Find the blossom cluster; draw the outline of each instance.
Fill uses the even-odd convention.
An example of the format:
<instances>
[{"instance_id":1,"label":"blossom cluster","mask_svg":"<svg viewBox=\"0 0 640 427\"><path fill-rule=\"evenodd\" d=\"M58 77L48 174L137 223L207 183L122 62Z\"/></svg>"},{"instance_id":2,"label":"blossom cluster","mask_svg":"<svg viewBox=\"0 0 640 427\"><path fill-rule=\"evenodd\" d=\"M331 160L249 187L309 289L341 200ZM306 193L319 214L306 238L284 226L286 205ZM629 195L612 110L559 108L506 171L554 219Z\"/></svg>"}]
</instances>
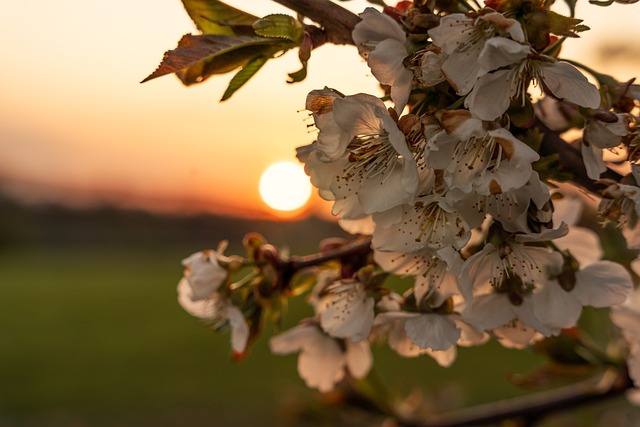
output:
<instances>
[{"instance_id":1,"label":"blossom cluster","mask_svg":"<svg viewBox=\"0 0 640 427\"><path fill-rule=\"evenodd\" d=\"M587 176L603 185L598 210L603 220L621 226L630 249L640 249L640 166L640 134L636 128L639 91L632 83L607 88L596 76L596 86L572 63L559 59L561 39L580 30L572 19L562 20L541 4L539 17L553 19L556 26L538 26L505 6L519 3L494 1L486 7L466 12L433 11L408 1L382 11L367 7L352 34L355 46L389 96L385 99L362 93L347 95L328 87L310 92L305 102L318 130L317 140L297 151L313 184L323 198L332 202L332 212L346 231L371 236L372 259L347 269L334 264L312 268L315 284L308 300L315 314L269 340L275 354L299 352L298 371L308 386L327 392L345 377L365 377L373 364L370 344L385 341L399 356L410 357L427 354L446 367L454 361L458 346L480 345L492 336L507 347L522 348L575 326L585 306L615 308L614 321L626 325L638 319L622 320L628 310L620 307L634 287L626 267L603 258L599 240L594 232L578 226L583 201L555 186L561 178L549 158L540 154L541 128L557 134L573 129L582 135L575 143L582 155ZM191 313L216 324L231 324L233 350L242 354L250 335L241 304L234 305L228 273L233 262L219 250L196 254L184 261L188 271L179 286L181 304ZM613 154L628 174L621 182L604 177ZM384 281L387 275L411 277L409 289L395 289ZM631 347L633 358L638 358L638 342Z\"/></svg>"}]
</instances>

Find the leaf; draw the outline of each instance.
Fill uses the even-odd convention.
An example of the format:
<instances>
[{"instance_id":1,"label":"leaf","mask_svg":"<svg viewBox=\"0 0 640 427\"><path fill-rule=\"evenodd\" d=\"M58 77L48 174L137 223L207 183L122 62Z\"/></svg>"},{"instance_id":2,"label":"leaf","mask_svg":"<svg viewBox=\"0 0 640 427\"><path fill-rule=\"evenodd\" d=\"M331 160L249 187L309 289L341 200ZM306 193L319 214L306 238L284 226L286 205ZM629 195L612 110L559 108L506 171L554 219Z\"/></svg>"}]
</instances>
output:
<instances>
[{"instance_id":1,"label":"leaf","mask_svg":"<svg viewBox=\"0 0 640 427\"><path fill-rule=\"evenodd\" d=\"M577 33L584 31L589 30L589 27L580 24L583 20L564 16L550 10L542 9L537 9L527 16L527 26L533 28L537 29L538 32L554 34L558 36L573 37L579 37Z\"/></svg>"},{"instance_id":2,"label":"leaf","mask_svg":"<svg viewBox=\"0 0 640 427\"><path fill-rule=\"evenodd\" d=\"M166 52L161 63L157 69L141 82L145 82L167 74L180 72L200 63L232 52L241 48L253 47L267 44L267 49L272 50L275 42L271 39L259 37L212 35L193 35L187 34L181 38L176 49ZM217 69L207 74L211 74L229 71L249 61L250 55L238 57L229 57L235 60L225 62ZM206 65L201 63L201 73L205 71ZM204 80L205 74L200 74L200 81ZM252 55L255 56L256 52L251 50Z\"/></svg>"},{"instance_id":3,"label":"leaf","mask_svg":"<svg viewBox=\"0 0 640 427\"><path fill-rule=\"evenodd\" d=\"M256 34L265 37L287 39L300 44L304 35L304 29L301 23L293 17L283 14L272 14L258 20L252 26Z\"/></svg>"},{"instance_id":4,"label":"leaf","mask_svg":"<svg viewBox=\"0 0 640 427\"><path fill-rule=\"evenodd\" d=\"M222 102L228 99L241 87L270 59L270 56L259 56L254 58L250 61L233 77L221 99Z\"/></svg>"},{"instance_id":5,"label":"leaf","mask_svg":"<svg viewBox=\"0 0 640 427\"><path fill-rule=\"evenodd\" d=\"M231 36L236 35L245 35L247 28L260 18L243 11L234 8L218 0L181 0L187 12L200 31L206 34L227 35Z\"/></svg>"}]
</instances>

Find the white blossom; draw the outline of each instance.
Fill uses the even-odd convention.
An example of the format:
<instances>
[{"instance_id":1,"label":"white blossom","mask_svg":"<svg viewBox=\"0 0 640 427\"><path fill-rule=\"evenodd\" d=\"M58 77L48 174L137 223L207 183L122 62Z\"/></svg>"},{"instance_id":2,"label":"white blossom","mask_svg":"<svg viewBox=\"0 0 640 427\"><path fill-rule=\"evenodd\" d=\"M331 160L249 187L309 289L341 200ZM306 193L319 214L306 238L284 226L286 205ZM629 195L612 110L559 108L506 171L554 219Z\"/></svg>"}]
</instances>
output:
<instances>
[{"instance_id":1,"label":"white blossom","mask_svg":"<svg viewBox=\"0 0 640 427\"><path fill-rule=\"evenodd\" d=\"M363 93L343 98L323 97L324 101L332 106L323 109L324 114L318 114L325 120L316 122L319 128L318 142L313 148L306 161L305 170L310 175L313 185L319 188L321 196L334 201L332 212L344 219L359 219L371 213L387 210L412 198L419 185L419 176L416 162L404 134L389 114L384 104L377 98Z\"/></svg>"},{"instance_id":2,"label":"white blossom","mask_svg":"<svg viewBox=\"0 0 640 427\"><path fill-rule=\"evenodd\" d=\"M353 28L352 37L361 55L366 59L371 71L380 83L391 87L391 97L398 113L402 112L408 101L414 74L404 66L404 59L409 55L405 46L406 35L397 23L390 17L372 8L367 8L359 16L363 19Z\"/></svg>"},{"instance_id":3,"label":"white blossom","mask_svg":"<svg viewBox=\"0 0 640 427\"><path fill-rule=\"evenodd\" d=\"M178 302L189 314L211 324L216 328L228 323L231 330L231 343L233 351L237 353L244 353L249 336L249 328L243 315L240 309L231 303L229 299L221 295L217 292L212 292L207 298L193 299L193 288L185 277L178 283Z\"/></svg>"},{"instance_id":4,"label":"white blossom","mask_svg":"<svg viewBox=\"0 0 640 427\"><path fill-rule=\"evenodd\" d=\"M322 392L327 392L332 390L338 382L344 378L347 371L355 378L362 378L366 376L372 367L372 357L368 341L362 341L353 344L350 340L340 341L325 334L314 322L304 321L298 325L271 338L268 343L273 354L288 354L299 351L298 362L298 373L308 386L317 389Z\"/></svg>"},{"instance_id":5,"label":"white blossom","mask_svg":"<svg viewBox=\"0 0 640 427\"><path fill-rule=\"evenodd\" d=\"M324 288L318 305L318 312L322 329L330 335L339 338L347 338L356 343L367 338L372 327L374 316L374 299L368 295L364 284L355 279L344 279L335 281Z\"/></svg>"}]
</instances>

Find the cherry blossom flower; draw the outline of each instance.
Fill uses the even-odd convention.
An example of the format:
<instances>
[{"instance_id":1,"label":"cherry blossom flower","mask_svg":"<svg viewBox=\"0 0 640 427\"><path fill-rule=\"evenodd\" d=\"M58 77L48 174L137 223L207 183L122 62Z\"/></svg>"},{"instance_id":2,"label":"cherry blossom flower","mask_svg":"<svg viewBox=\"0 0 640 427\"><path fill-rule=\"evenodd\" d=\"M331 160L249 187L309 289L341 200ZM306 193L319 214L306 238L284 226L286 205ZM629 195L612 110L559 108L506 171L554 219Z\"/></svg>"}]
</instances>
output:
<instances>
[{"instance_id":1,"label":"cherry blossom flower","mask_svg":"<svg viewBox=\"0 0 640 427\"><path fill-rule=\"evenodd\" d=\"M319 130L318 141L312 149L306 160L305 169L310 176L313 184L320 190L323 197L334 201L333 213L344 219L357 219L374 212L387 210L412 198L419 185L419 176L416 162L404 134L389 114L384 104L377 98L363 93L343 98L337 97L322 111L318 113L323 120L317 123Z\"/></svg>"},{"instance_id":2,"label":"cherry blossom flower","mask_svg":"<svg viewBox=\"0 0 640 427\"><path fill-rule=\"evenodd\" d=\"M367 338L371 329L374 318L374 299L368 295L364 284L356 279L344 279L334 281L321 291L317 310L320 318L320 324L323 330L333 337L342 338L348 338L355 343L359 342Z\"/></svg>"},{"instance_id":3,"label":"cherry blossom flower","mask_svg":"<svg viewBox=\"0 0 640 427\"><path fill-rule=\"evenodd\" d=\"M190 296L194 301L208 298L212 293L217 291L226 281L229 273L229 268L232 264L237 266L241 262L241 258L236 256L229 257L222 255L227 246L227 242L223 241L219 245L217 250L206 250L195 253L184 259L182 263L185 267L184 275L188 284L191 288Z\"/></svg>"},{"instance_id":4,"label":"cherry blossom flower","mask_svg":"<svg viewBox=\"0 0 640 427\"><path fill-rule=\"evenodd\" d=\"M231 342L232 348L235 353L244 353L249 336L249 328L243 315L239 308L233 305L229 299L216 292L210 293L207 298L200 298L194 299L193 294L193 288L185 277L178 283L178 302L189 314L213 325L214 328L218 328L228 323L231 329Z\"/></svg>"},{"instance_id":5,"label":"cherry blossom flower","mask_svg":"<svg viewBox=\"0 0 640 427\"><path fill-rule=\"evenodd\" d=\"M448 247L459 249L466 244L470 236L470 228L461 216L442 196L434 195L417 197L413 203L400 206L392 210L374 214L374 220L377 225L372 242L374 248L381 251L412 252L425 248L436 250Z\"/></svg>"},{"instance_id":6,"label":"cherry blossom flower","mask_svg":"<svg viewBox=\"0 0 640 427\"><path fill-rule=\"evenodd\" d=\"M404 66L404 61L408 54L406 47L406 35L397 22L390 17L373 8L367 8L359 15L362 19L355 27L352 33L352 37L360 53L366 60L373 74L380 83L391 87L391 97L395 104L396 112L401 113L408 101L414 74Z\"/></svg>"},{"instance_id":7,"label":"cherry blossom flower","mask_svg":"<svg viewBox=\"0 0 640 427\"><path fill-rule=\"evenodd\" d=\"M271 338L268 343L273 354L287 354L299 352L298 361L298 373L308 386L323 392L331 391L339 381L343 379L348 371L354 378L362 378L366 376L372 367L372 357L369 344L366 340L355 344L349 340L338 340L325 334L314 321L303 321L298 325Z\"/></svg>"},{"instance_id":8,"label":"cherry blossom flower","mask_svg":"<svg viewBox=\"0 0 640 427\"><path fill-rule=\"evenodd\" d=\"M482 65L478 60L485 47L486 42L494 38L500 39L507 38L499 36L507 36L518 42L524 42L525 40L522 28L518 21L508 18L490 9L484 9L477 14L471 15L456 13L442 16L439 26L427 31L435 45L439 47L446 57L442 63L442 72L456 92L460 95L466 95L472 89L478 78L484 73Z\"/></svg>"},{"instance_id":9,"label":"cherry blossom flower","mask_svg":"<svg viewBox=\"0 0 640 427\"><path fill-rule=\"evenodd\" d=\"M478 59L486 73L478 78L472 90L465 100L465 106L475 115L484 120L494 120L502 115L508 108L512 99L525 99L530 83L534 82L547 94L583 107L595 109L600 105L600 95L598 89L586 79L584 75L572 65L544 55L531 55L529 47L505 38L494 38L487 41L482 54Z\"/></svg>"},{"instance_id":10,"label":"cherry blossom flower","mask_svg":"<svg viewBox=\"0 0 640 427\"><path fill-rule=\"evenodd\" d=\"M431 138L427 144L428 152L425 157L426 164L432 168L444 171L444 180L449 190L458 188L463 193L475 192L483 195L498 194L523 187L530 179L532 171L531 163L539 159L539 155L505 129L501 128L486 130L481 120L465 110L442 111L440 121L445 131Z\"/></svg>"}]
</instances>

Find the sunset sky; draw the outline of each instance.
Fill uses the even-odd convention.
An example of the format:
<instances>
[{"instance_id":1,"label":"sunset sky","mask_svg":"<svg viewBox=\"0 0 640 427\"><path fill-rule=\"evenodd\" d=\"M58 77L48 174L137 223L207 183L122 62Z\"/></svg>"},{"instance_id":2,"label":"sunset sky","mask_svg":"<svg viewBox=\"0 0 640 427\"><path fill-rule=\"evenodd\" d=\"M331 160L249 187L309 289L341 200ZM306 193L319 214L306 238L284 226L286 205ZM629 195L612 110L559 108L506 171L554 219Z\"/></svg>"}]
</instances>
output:
<instances>
[{"instance_id":1,"label":"sunset sky","mask_svg":"<svg viewBox=\"0 0 640 427\"><path fill-rule=\"evenodd\" d=\"M215 77L202 84L185 89L174 76L165 76L144 84L138 83L155 69L165 51L174 48L182 34L196 31L179 0L114 0L107 2L28 0L4 3L0 17L0 38L3 42L3 66L0 70L0 187L23 198L73 201L91 194L92 201L120 201L126 205L172 210L195 208L221 212L247 214L269 212L257 193L260 173L274 162L294 159L294 148L314 140L305 127L304 99L309 90L330 86L349 94L360 92L377 93L377 83L353 47L324 46L313 52L308 80L296 85L285 84L286 74L299 68L295 51L268 63L258 75L226 103L218 103L231 76ZM579 43L568 41L563 56L579 60L624 80L640 74L639 5L598 8L581 0L577 14L592 28ZM286 10L269 1L227 1L258 16ZM361 11L368 3L356 0L342 4ZM611 46L609 58L602 57L601 50Z\"/></svg>"}]
</instances>

